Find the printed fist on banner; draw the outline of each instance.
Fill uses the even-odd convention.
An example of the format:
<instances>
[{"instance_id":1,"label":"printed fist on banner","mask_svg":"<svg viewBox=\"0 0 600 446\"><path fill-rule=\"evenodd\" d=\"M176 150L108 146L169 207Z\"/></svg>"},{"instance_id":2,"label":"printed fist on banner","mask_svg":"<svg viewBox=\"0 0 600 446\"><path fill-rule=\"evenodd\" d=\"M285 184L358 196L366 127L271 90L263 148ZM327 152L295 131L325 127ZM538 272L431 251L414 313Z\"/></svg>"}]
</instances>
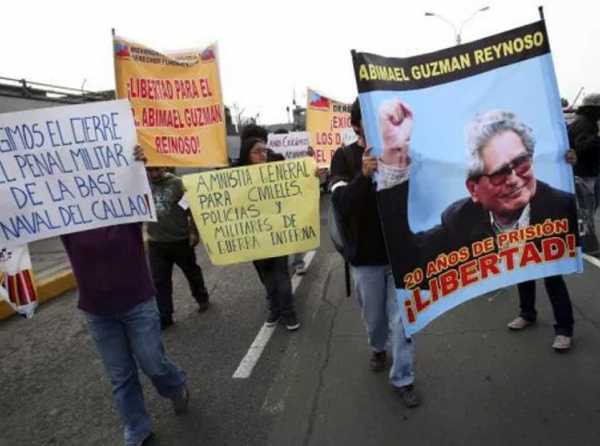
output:
<instances>
[{"instance_id":1,"label":"printed fist on banner","mask_svg":"<svg viewBox=\"0 0 600 446\"><path fill-rule=\"evenodd\" d=\"M7 302L15 312L28 318L32 317L37 306L37 293L33 281L33 277L31 269L31 262L27 244L19 247L0 249L0 301L3 300Z\"/></svg>"},{"instance_id":2,"label":"printed fist on banner","mask_svg":"<svg viewBox=\"0 0 600 446\"><path fill-rule=\"evenodd\" d=\"M409 155L409 145L412 132L413 120L413 114L409 106L398 99L394 99L382 103L379 109L379 123L383 144L383 152L381 159L384 164L400 168L406 168L409 164L410 160Z\"/></svg>"}]
</instances>

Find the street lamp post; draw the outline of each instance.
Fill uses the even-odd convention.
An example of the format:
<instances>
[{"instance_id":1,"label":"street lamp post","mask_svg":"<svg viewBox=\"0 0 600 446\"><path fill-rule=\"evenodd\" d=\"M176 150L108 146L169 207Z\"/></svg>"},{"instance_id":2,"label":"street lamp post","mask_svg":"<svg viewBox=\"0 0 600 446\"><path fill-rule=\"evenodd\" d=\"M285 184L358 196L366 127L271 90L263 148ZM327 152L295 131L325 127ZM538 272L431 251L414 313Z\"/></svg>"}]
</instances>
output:
<instances>
[{"instance_id":1,"label":"street lamp post","mask_svg":"<svg viewBox=\"0 0 600 446\"><path fill-rule=\"evenodd\" d=\"M490 8L489 6L485 6L475 11L457 27L455 24L444 17L436 13L432 12L425 12L425 16L430 17L436 17L451 26L454 32L455 36L456 44L460 45L462 41L461 33L466 23L473 19L479 12L483 12L489 10Z\"/></svg>"}]
</instances>

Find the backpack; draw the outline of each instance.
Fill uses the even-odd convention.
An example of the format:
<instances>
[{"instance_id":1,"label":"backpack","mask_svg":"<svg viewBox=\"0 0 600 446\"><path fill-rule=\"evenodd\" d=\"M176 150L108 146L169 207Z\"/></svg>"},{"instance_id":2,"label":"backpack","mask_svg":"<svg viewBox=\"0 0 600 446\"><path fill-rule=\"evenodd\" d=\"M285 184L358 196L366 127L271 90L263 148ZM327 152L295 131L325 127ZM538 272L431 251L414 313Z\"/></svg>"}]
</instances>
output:
<instances>
[{"instance_id":1,"label":"backpack","mask_svg":"<svg viewBox=\"0 0 600 446\"><path fill-rule=\"evenodd\" d=\"M337 252L341 254L347 262L348 261L350 248L349 244L346 242L349 238L350 229L345 225L341 216L335 208L333 200L333 195L331 193L330 204L328 211L328 231L333 244ZM345 162L349 167L351 171L353 171L354 161L350 151L342 150L347 146L343 146L338 149L343 154Z\"/></svg>"},{"instance_id":2,"label":"backpack","mask_svg":"<svg viewBox=\"0 0 600 446\"><path fill-rule=\"evenodd\" d=\"M333 194L331 194L330 204L328 211L328 231L333 244L336 250L344 259L344 271L347 297L351 296L351 286L349 262L348 259L350 259L352 247L347 241L351 232L351 228L347 227L344 223L339 213L335 208L333 201ZM354 162L351 152L343 151L342 153L348 166L353 170ZM337 151L344 149L344 145Z\"/></svg>"},{"instance_id":3,"label":"backpack","mask_svg":"<svg viewBox=\"0 0 600 446\"><path fill-rule=\"evenodd\" d=\"M344 238L342 234L340 219L339 215L335 209L332 201L331 200L328 212L328 226L329 234L335 249L339 253L346 259L346 254L344 248Z\"/></svg>"}]
</instances>

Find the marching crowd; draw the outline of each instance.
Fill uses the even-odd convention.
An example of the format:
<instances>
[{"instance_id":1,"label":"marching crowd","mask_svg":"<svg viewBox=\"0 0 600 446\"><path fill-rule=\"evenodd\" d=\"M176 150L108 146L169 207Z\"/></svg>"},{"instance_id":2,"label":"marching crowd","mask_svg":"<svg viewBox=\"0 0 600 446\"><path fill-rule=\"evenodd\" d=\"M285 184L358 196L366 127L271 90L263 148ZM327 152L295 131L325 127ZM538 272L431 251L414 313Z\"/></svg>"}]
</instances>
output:
<instances>
[{"instance_id":1,"label":"marching crowd","mask_svg":"<svg viewBox=\"0 0 600 446\"><path fill-rule=\"evenodd\" d=\"M209 297L194 250L199 241L199 235L184 197L183 181L163 167L147 168L157 213L157 221L147 225L149 264L146 255L142 225L138 223L110 226L62 236L79 287L79 308L84 312L90 331L112 384L114 400L123 424L126 445L143 445L152 435L151 421L145 408L138 367L149 377L160 395L171 400L176 414L186 412L190 396L185 373L166 355L160 332L173 324L172 265L177 265L184 273L200 313L209 309ZM385 171L388 176L404 181L407 174L409 140L401 124L408 111L400 107L389 110L383 159L373 157L365 141L359 104L357 99L351 109L351 124L359 140L336 151L330 169L331 201L346 231L344 256L351 266L355 297L361 309L371 353L369 365L374 372L382 371L390 361L389 381L407 408L419 406L421 399L414 386L414 340L405 336L376 200L377 185L372 180L374 173ZM524 214L529 219L529 205L512 198L501 198L508 188L518 187L535 192L535 180L532 169L533 148L526 133L514 117L501 115L488 116L479 126L479 136L471 149L480 167L469 179L479 192L480 201L494 198L505 212L489 209L493 231L497 233L522 224ZM600 115L600 94L591 94L585 98L575 120L568 128L571 149L566 160L575 166L575 174L582 179L587 206L584 211L593 216L600 202L600 137L597 132ZM298 330L300 324L294 306L287 256L255 260L254 266L266 291L268 308L266 325L274 326L281 322L290 331ZM544 279L556 320L553 349L566 352L571 346L573 319L569 294L561 275ZM276 161L280 158L266 147L267 131L258 125L248 125L241 134L240 166ZM521 312L507 327L520 331L535 322L535 281L518 284ZM136 146L135 160L145 162L143 151ZM296 258L299 273L305 271L300 258ZM496 158L502 161L499 168L491 167Z\"/></svg>"}]
</instances>

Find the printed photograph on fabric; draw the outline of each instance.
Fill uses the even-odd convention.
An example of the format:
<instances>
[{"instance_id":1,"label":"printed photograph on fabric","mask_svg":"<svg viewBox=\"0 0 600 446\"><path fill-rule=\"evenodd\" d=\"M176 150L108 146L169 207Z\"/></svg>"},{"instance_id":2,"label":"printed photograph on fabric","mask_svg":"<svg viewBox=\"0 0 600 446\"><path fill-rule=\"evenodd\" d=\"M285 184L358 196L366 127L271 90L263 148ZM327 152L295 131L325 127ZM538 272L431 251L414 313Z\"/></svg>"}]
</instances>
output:
<instances>
[{"instance_id":1,"label":"printed photograph on fabric","mask_svg":"<svg viewBox=\"0 0 600 446\"><path fill-rule=\"evenodd\" d=\"M479 113L465 125L465 152L464 175L455 179L457 183L462 182L462 197L448 204L439 214L439 224L413 232L409 227L406 234L401 233L402 225L392 226L398 233L399 239L409 236L422 239L419 244L420 263L425 264L441 254L455 252L466 258L466 253L460 254L461 249L468 249L472 244L506 232L505 243L496 243L492 251L496 252L518 241L509 231L521 229L531 232L530 239L535 233L535 225L541 225L548 219L554 222L566 218L571 229L577 227L573 193L556 188L537 178L534 167L535 145L534 131L513 112L501 110L490 110ZM381 159L382 167L380 174L380 196L383 204L394 208L394 202L402 199L403 183L395 184L394 178L402 179L394 173L409 168L411 134L415 119L409 105L396 98L381 103L378 114L381 137L383 143ZM435 177L430 177L430 189L437 190Z\"/></svg>"},{"instance_id":2,"label":"printed photograph on fabric","mask_svg":"<svg viewBox=\"0 0 600 446\"><path fill-rule=\"evenodd\" d=\"M461 46L410 58L388 58L367 53L353 53L366 139L378 161L377 198L388 253L401 306L406 307L403 315L409 335L421 329L438 316L468 300L502 287L537 278L582 271L572 166L567 163L568 140L549 47L544 47L548 35L540 22ZM531 45L531 54L484 62L478 59L480 52L528 34L536 35L540 46ZM466 61L452 72L425 75L422 67L449 60Z\"/></svg>"}]
</instances>

